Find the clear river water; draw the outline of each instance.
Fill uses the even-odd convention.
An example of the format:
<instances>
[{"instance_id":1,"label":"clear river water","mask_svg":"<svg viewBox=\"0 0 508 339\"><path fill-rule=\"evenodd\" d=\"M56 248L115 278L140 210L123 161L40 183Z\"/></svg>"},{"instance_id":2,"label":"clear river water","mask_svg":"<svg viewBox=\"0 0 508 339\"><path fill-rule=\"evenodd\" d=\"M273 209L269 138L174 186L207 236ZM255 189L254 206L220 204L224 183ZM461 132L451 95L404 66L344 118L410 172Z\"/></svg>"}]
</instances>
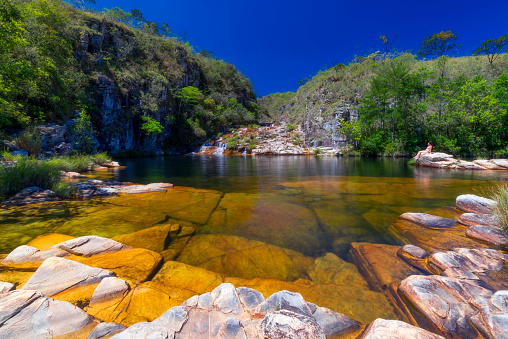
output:
<instances>
[{"instance_id":1,"label":"clear river water","mask_svg":"<svg viewBox=\"0 0 508 339\"><path fill-rule=\"evenodd\" d=\"M396 240L389 235L388 227L401 213L433 211L439 215L438 209L444 206L453 206L457 195L471 193L481 194L501 181L508 180L508 172L484 171L461 171L415 167L407 164L407 159L377 158L373 159L303 156L264 157L236 156L174 156L170 157L127 159L119 160L127 168L89 173L92 177L107 178L138 183L169 182L176 186L171 192L118 197L85 201L75 201L6 209L0 209L0 253L6 253L40 235L53 232L76 236L95 234L108 237L134 232L146 228L167 223L177 223L195 228L197 234L231 235L259 241L296 251L311 257L318 257L330 251L345 259L351 242L366 242L395 244Z\"/></svg>"}]
</instances>

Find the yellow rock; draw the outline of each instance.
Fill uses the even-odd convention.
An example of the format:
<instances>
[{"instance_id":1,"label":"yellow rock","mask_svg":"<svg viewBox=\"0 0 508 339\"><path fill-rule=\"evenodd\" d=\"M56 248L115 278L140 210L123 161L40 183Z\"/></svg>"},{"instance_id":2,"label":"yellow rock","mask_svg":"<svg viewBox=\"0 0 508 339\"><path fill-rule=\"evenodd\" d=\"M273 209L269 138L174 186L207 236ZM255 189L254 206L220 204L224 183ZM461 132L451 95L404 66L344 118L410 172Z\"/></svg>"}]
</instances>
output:
<instances>
[{"instance_id":1,"label":"yellow rock","mask_svg":"<svg viewBox=\"0 0 508 339\"><path fill-rule=\"evenodd\" d=\"M10 270L11 269L7 270L0 271L0 281L4 282L8 282L13 284L16 285L17 289L18 289L22 288L35 272L20 271Z\"/></svg>"},{"instance_id":2,"label":"yellow rock","mask_svg":"<svg viewBox=\"0 0 508 339\"><path fill-rule=\"evenodd\" d=\"M157 252L162 252L169 244L171 240L170 233L177 233L181 226L168 224L168 225L150 227L133 233L115 236L112 239L123 244L136 248L142 248Z\"/></svg>"},{"instance_id":3,"label":"yellow rock","mask_svg":"<svg viewBox=\"0 0 508 339\"><path fill-rule=\"evenodd\" d=\"M368 285L359 272L354 264L349 263L341 259L333 253L328 253L324 256L316 259L308 271L309 276L315 283L322 284L348 285L363 289L368 289Z\"/></svg>"},{"instance_id":4,"label":"yellow rock","mask_svg":"<svg viewBox=\"0 0 508 339\"><path fill-rule=\"evenodd\" d=\"M200 294L212 291L216 287L223 283L224 279L221 274L209 271L202 268L191 266L183 263L172 261L167 261L162 267L151 281L161 284L166 287L170 287L185 290L191 291L195 294Z\"/></svg>"},{"instance_id":5,"label":"yellow rock","mask_svg":"<svg viewBox=\"0 0 508 339\"><path fill-rule=\"evenodd\" d=\"M92 256L87 258L79 256L70 256L65 258L68 259L77 261L90 266L110 270L116 273L118 277L130 279L136 281L139 283L146 281L152 276L163 260L162 256L158 253L144 249L137 248L135 249L129 249L116 252Z\"/></svg>"},{"instance_id":6,"label":"yellow rock","mask_svg":"<svg viewBox=\"0 0 508 339\"><path fill-rule=\"evenodd\" d=\"M183 226L177 235L173 237L170 244L166 250L160 252L163 256L166 261L172 261L178 257L188 243L190 239L195 232L195 227Z\"/></svg>"},{"instance_id":7,"label":"yellow rock","mask_svg":"<svg viewBox=\"0 0 508 339\"><path fill-rule=\"evenodd\" d=\"M130 285L134 288L128 294L115 300L110 300L106 303L95 303L86 309L87 313L105 322L115 322L126 326L130 326L138 322L153 321L171 308L179 305L196 293L193 292L160 285L154 282L146 282L139 285Z\"/></svg>"},{"instance_id":8,"label":"yellow rock","mask_svg":"<svg viewBox=\"0 0 508 339\"><path fill-rule=\"evenodd\" d=\"M294 251L267 244L262 242L229 235L197 235L192 237L187 245L178 257L178 261L229 276L250 279L258 277L271 278L288 281L292 281L302 278L308 278L307 270L314 260Z\"/></svg>"},{"instance_id":9,"label":"yellow rock","mask_svg":"<svg viewBox=\"0 0 508 339\"><path fill-rule=\"evenodd\" d=\"M100 282L93 284L89 284L87 285L69 289L52 296L51 298L58 300L69 302L76 306L80 308L84 308L89 304L92 297L93 293Z\"/></svg>"},{"instance_id":10,"label":"yellow rock","mask_svg":"<svg viewBox=\"0 0 508 339\"><path fill-rule=\"evenodd\" d=\"M52 234L41 235L33 239L29 242L26 245L34 247L42 251L47 249L50 247L65 241L70 240L76 238L74 237L57 233L50 233Z\"/></svg>"}]
</instances>

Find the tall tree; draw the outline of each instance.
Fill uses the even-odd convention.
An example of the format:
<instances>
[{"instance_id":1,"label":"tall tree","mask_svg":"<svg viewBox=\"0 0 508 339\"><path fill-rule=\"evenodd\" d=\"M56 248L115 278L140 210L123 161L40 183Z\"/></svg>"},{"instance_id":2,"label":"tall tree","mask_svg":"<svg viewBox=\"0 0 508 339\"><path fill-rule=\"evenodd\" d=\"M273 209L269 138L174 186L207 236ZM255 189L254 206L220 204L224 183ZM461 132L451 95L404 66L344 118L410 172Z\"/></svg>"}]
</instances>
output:
<instances>
[{"instance_id":1,"label":"tall tree","mask_svg":"<svg viewBox=\"0 0 508 339\"><path fill-rule=\"evenodd\" d=\"M435 56L439 57L445 55L449 51L455 48L459 48L462 47L454 42L458 37L453 34L452 31L440 32L436 33L429 36L424 40L421 47L417 53L419 55L422 57L431 56Z\"/></svg>"},{"instance_id":2,"label":"tall tree","mask_svg":"<svg viewBox=\"0 0 508 339\"><path fill-rule=\"evenodd\" d=\"M474 56L483 55L487 55L488 61L492 65L494 61L498 58L500 54L502 54L508 44L508 34L500 37L496 39L490 39L483 42L473 53Z\"/></svg>"}]
</instances>

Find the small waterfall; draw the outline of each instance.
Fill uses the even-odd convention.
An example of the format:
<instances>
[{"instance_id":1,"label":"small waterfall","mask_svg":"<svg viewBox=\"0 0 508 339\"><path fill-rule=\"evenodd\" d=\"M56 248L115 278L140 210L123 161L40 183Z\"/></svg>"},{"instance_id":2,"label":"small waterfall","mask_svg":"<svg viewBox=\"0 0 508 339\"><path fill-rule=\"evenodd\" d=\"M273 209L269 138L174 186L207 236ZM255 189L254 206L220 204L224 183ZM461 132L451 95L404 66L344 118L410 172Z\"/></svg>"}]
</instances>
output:
<instances>
[{"instance_id":1,"label":"small waterfall","mask_svg":"<svg viewBox=\"0 0 508 339\"><path fill-rule=\"evenodd\" d=\"M218 142L216 145L217 148L216 149L213 154L217 154L222 155L227 148L228 144L226 143Z\"/></svg>"}]
</instances>

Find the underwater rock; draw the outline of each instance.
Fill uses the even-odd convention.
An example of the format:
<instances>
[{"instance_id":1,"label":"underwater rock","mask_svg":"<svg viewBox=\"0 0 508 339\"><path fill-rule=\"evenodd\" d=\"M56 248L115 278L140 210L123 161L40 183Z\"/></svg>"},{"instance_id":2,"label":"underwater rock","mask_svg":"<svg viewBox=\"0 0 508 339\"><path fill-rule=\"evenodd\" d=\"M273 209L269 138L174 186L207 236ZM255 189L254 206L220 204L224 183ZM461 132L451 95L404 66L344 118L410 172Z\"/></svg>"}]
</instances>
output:
<instances>
[{"instance_id":1,"label":"underwater rock","mask_svg":"<svg viewBox=\"0 0 508 339\"><path fill-rule=\"evenodd\" d=\"M485 198L470 194L461 195L456 198L456 206L457 208L466 212L482 214L493 214L493 209L492 211L493 206L496 202L493 200Z\"/></svg>"},{"instance_id":2,"label":"underwater rock","mask_svg":"<svg viewBox=\"0 0 508 339\"><path fill-rule=\"evenodd\" d=\"M183 226L176 235L171 234L171 242L165 251L160 252L163 256L166 261L172 261L178 257L183 250L187 245L190 239L195 233L195 228L188 226Z\"/></svg>"},{"instance_id":3,"label":"underwater rock","mask_svg":"<svg viewBox=\"0 0 508 339\"><path fill-rule=\"evenodd\" d=\"M475 225L469 227L466 232L466 235L472 238L487 242L487 243L495 245L504 248L508 246L508 237L504 231L499 228L479 225Z\"/></svg>"},{"instance_id":4,"label":"underwater rock","mask_svg":"<svg viewBox=\"0 0 508 339\"><path fill-rule=\"evenodd\" d=\"M180 225L170 225L156 226L145 229L129 234L125 234L114 237L111 239L135 248L142 248L157 252L161 252L165 250L171 241L171 237L170 234L176 230L180 229Z\"/></svg>"},{"instance_id":5,"label":"underwater rock","mask_svg":"<svg viewBox=\"0 0 508 339\"><path fill-rule=\"evenodd\" d=\"M433 333L421 328L416 327L401 321L395 320L376 319L375 321L370 324L359 339L435 339L445 339L441 336Z\"/></svg>"},{"instance_id":6,"label":"underwater rock","mask_svg":"<svg viewBox=\"0 0 508 339\"><path fill-rule=\"evenodd\" d=\"M49 234L41 235L33 239L25 245L29 246L34 247L42 251L43 251L53 246L69 240L75 239L75 237L57 233L51 233Z\"/></svg>"},{"instance_id":7,"label":"underwater rock","mask_svg":"<svg viewBox=\"0 0 508 339\"><path fill-rule=\"evenodd\" d=\"M291 281L307 277L306 271L314 260L294 251L257 241L229 235L194 235L178 257L178 261L229 276L233 276L248 279L259 277Z\"/></svg>"},{"instance_id":8,"label":"underwater rock","mask_svg":"<svg viewBox=\"0 0 508 339\"><path fill-rule=\"evenodd\" d=\"M309 267L308 272L309 277L316 283L321 284L325 284L348 285L366 289L368 288L368 284L363 278L354 264L348 263L332 253L326 253L325 256L315 259L313 264Z\"/></svg>"}]
</instances>

